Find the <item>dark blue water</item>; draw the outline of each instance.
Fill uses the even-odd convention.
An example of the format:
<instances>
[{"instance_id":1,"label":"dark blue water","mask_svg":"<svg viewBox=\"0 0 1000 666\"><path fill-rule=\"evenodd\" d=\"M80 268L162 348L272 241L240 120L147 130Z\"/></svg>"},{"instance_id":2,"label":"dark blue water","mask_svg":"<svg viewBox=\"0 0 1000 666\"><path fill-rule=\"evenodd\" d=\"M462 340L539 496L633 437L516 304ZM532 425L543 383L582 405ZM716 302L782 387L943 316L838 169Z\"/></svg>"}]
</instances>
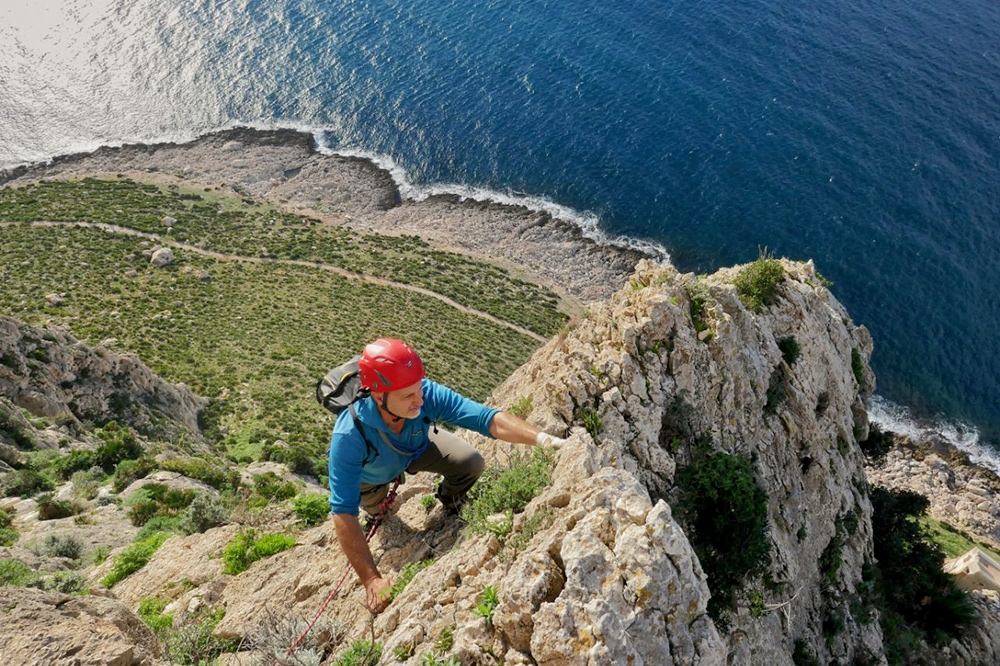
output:
<instances>
[{"instance_id":1,"label":"dark blue water","mask_svg":"<svg viewBox=\"0 0 1000 666\"><path fill-rule=\"evenodd\" d=\"M678 268L700 272L756 258L761 247L794 259L812 258L856 320L874 333L878 394L921 415L974 423L987 441L1000 430L1000 4L993 0L847 2L774 0L622 3L402 1L188 0L173 4L143 0L37 0L27 9L0 8L0 167L109 143L185 138L232 124L297 127L315 132L320 146L381 155L398 165L417 189L443 185L543 198L598 221L605 233L649 240L666 247Z\"/></svg>"}]
</instances>

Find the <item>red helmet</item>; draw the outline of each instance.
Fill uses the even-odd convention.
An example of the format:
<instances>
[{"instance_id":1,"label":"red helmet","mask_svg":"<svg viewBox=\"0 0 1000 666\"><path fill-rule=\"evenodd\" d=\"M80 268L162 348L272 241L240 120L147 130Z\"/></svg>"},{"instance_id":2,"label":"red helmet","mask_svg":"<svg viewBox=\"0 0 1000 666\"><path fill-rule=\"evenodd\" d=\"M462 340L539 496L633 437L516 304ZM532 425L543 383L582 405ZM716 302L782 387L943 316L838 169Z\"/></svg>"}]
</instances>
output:
<instances>
[{"instance_id":1,"label":"red helmet","mask_svg":"<svg viewBox=\"0 0 1000 666\"><path fill-rule=\"evenodd\" d=\"M420 381L424 376L423 365L415 350L402 341L388 338L381 338L365 346L359 361L359 365L362 388L377 392L389 392L404 389Z\"/></svg>"}]
</instances>

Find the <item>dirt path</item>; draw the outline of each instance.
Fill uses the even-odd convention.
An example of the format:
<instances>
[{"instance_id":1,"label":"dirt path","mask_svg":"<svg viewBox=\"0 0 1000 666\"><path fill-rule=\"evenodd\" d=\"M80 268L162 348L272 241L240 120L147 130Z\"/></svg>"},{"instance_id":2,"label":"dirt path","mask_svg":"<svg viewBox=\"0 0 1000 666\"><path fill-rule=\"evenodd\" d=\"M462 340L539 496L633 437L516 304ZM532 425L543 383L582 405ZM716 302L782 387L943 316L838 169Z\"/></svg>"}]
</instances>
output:
<instances>
[{"instance_id":1,"label":"dirt path","mask_svg":"<svg viewBox=\"0 0 1000 666\"><path fill-rule=\"evenodd\" d=\"M481 311L463 305L443 295L425 288L352 272L332 265L312 261L243 256L223 253L203 249L193 245L176 241L160 235L111 224L83 222L34 221L29 224L37 226L73 226L98 229L148 239L165 246L169 246L221 261L240 261L254 263L268 263L298 266L328 271L349 279L377 285L402 289L437 299L443 303L464 313L472 315L517 332L540 342L547 342L546 338L534 332ZM12 226L21 222L0 222L0 226Z\"/></svg>"}]
</instances>

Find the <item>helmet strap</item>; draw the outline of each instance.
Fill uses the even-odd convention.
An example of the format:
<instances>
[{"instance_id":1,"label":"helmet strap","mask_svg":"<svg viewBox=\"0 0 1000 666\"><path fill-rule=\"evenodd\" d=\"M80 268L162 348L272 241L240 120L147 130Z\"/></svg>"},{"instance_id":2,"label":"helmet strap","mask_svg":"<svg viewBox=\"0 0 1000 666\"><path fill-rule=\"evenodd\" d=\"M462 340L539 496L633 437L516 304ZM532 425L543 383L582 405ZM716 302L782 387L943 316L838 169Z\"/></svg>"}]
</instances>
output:
<instances>
[{"instance_id":1,"label":"helmet strap","mask_svg":"<svg viewBox=\"0 0 1000 666\"><path fill-rule=\"evenodd\" d=\"M398 415L393 412L389 409L387 404L388 392L384 392L382 395L381 408L387 413L393 417L393 423L398 422L404 419L404 417Z\"/></svg>"}]
</instances>

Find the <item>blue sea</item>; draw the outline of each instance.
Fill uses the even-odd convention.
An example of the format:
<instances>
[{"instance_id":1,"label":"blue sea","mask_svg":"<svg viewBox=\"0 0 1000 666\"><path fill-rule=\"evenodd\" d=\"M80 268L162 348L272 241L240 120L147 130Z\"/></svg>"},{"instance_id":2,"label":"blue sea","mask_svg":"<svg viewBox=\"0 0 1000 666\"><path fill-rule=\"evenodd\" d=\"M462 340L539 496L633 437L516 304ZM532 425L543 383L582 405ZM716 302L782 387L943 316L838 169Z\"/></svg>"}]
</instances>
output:
<instances>
[{"instance_id":1,"label":"blue sea","mask_svg":"<svg viewBox=\"0 0 1000 666\"><path fill-rule=\"evenodd\" d=\"M410 0L34 0L29 4L4 0L0 10L0 168L111 144L185 139L235 125L296 128L312 132L323 150L368 155L389 166L407 196L450 190L552 208L596 233L665 249L680 270L700 272L755 259L763 247L776 255L813 260L857 322L869 327L877 344L872 363L879 379L874 416L899 428L942 433L968 448L997 446L1000 421L1000 4L994 0L818 0L815 4L789 0L606 2Z\"/></svg>"}]
</instances>

